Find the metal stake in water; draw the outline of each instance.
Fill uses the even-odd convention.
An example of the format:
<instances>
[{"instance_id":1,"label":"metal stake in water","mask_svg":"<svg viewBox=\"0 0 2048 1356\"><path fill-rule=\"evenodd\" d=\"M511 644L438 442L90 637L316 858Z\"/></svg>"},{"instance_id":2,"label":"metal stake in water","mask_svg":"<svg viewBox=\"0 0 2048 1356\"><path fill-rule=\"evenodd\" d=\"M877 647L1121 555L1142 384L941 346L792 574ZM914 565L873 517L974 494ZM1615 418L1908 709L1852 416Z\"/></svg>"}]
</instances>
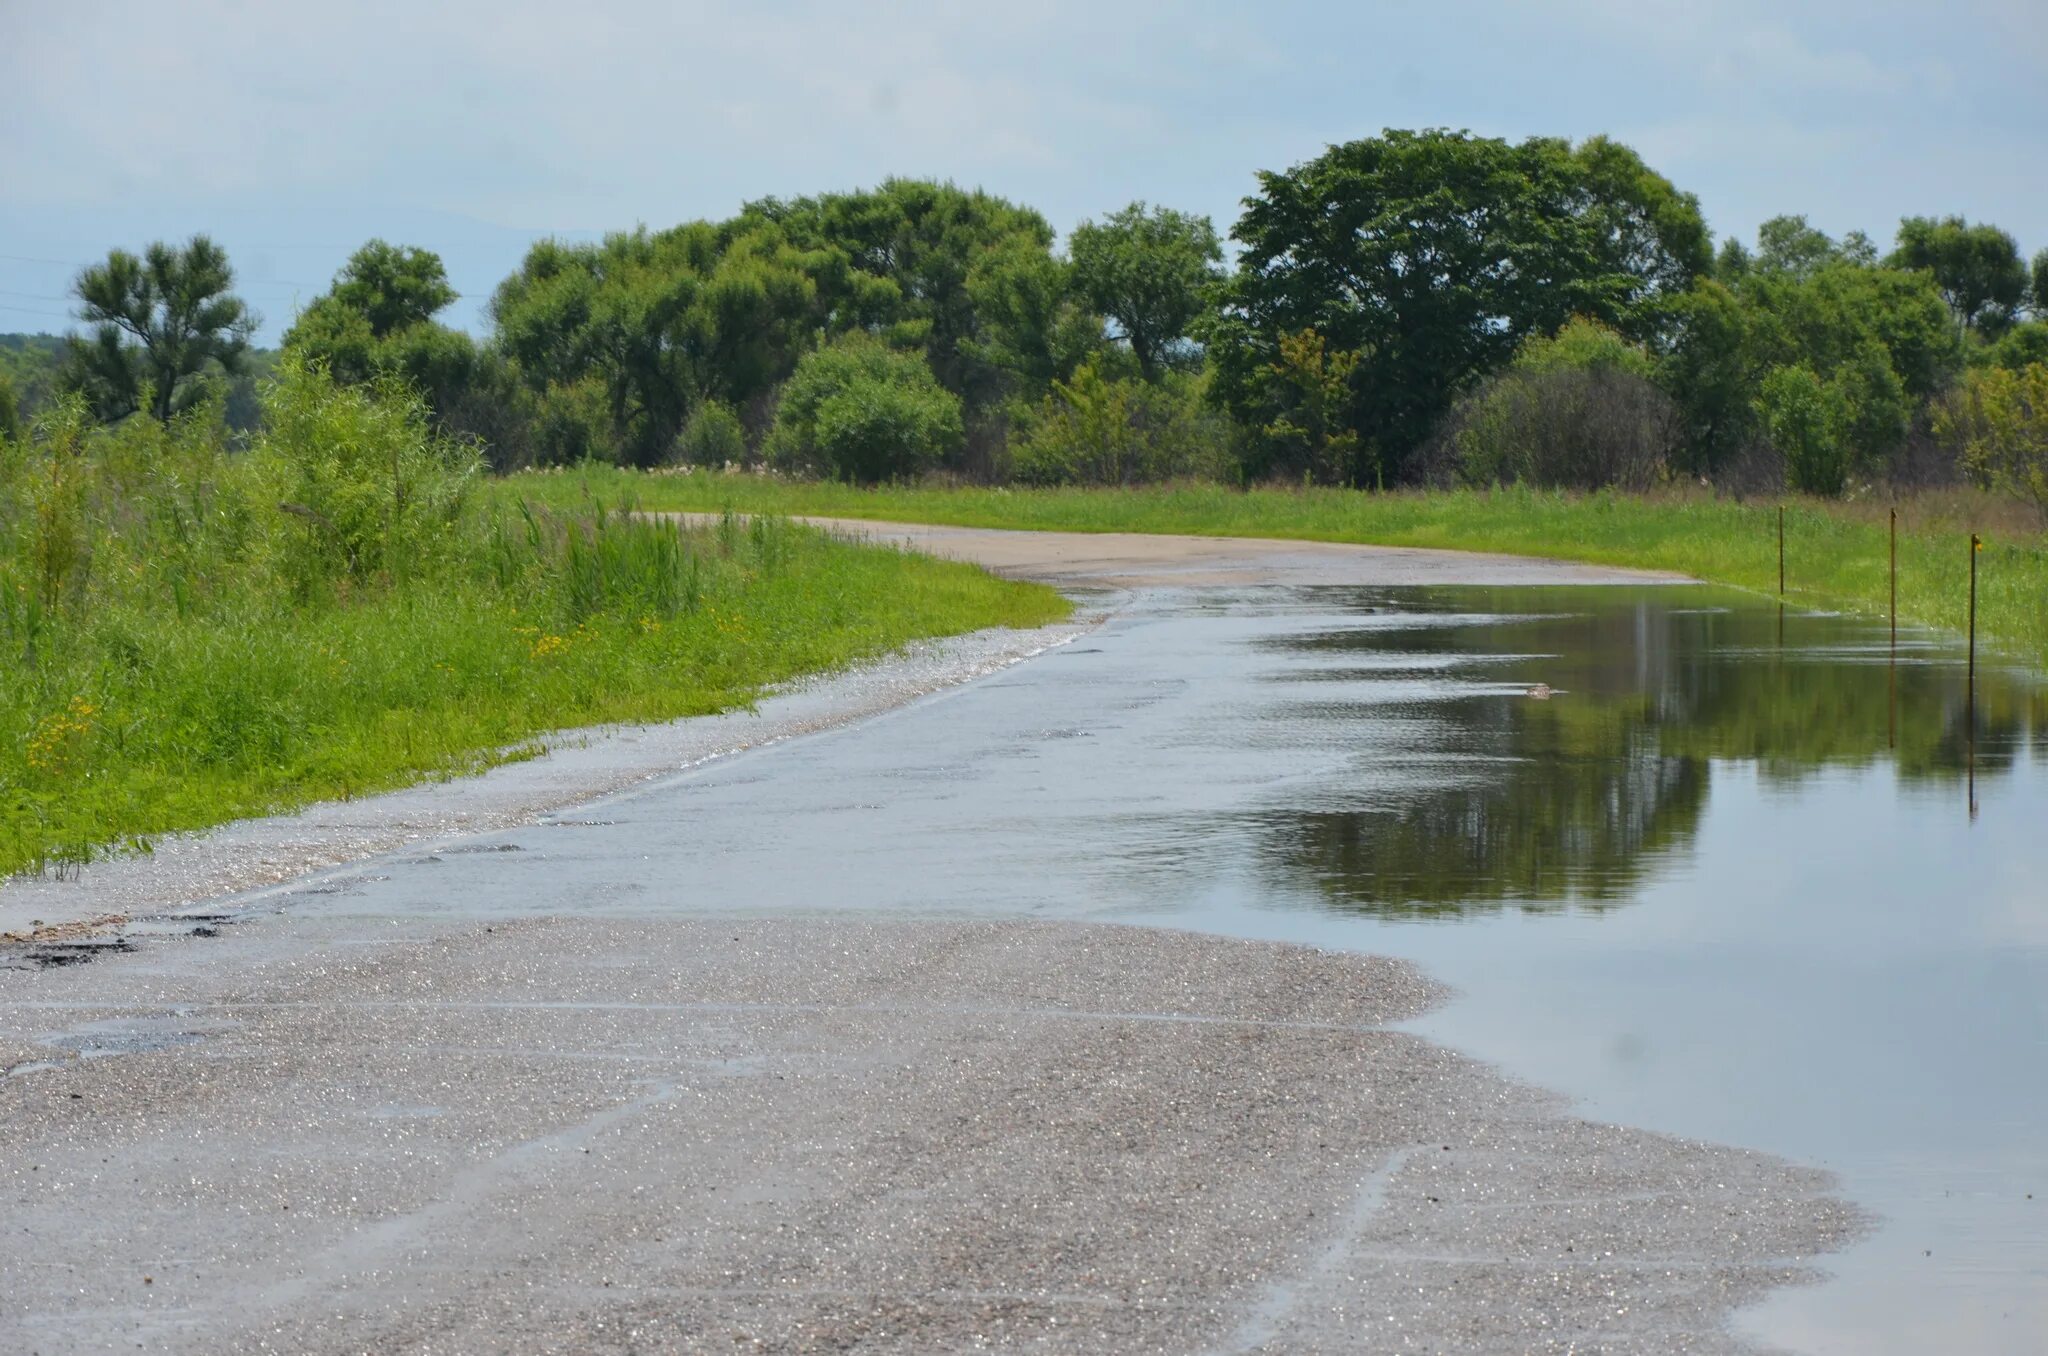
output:
<instances>
[{"instance_id":1,"label":"metal stake in water","mask_svg":"<svg viewBox=\"0 0 2048 1356\"><path fill-rule=\"evenodd\" d=\"M1778 618L1778 646L1781 651L1784 643L1785 595L1785 540L1784 507L1781 503L1778 509L1778 593L1779 597Z\"/></svg>"},{"instance_id":2,"label":"metal stake in water","mask_svg":"<svg viewBox=\"0 0 2048 1356\"><path fill-rule=\"evenodd\" d=\"M1977 812L1974 781L1977 726L1975 711L1976 635L1977 605L1977 559L1983 545L1977 534L1972 533L1970 540L1969 604L1968 609L1968 653L1966 687L1966 715L1968 774L1968 808L1973 820Z\"/></svg>"},{"instance_id":3,"label":"metal stake in water","mask_svg":"<svg viewBox=\"0 0 2048 1356\"><path fill-rule=\"evenodd\" d=\"M1895 750L1897 733L1897 511L1894 505L1890 511L1890 643L1888 669L1888 746Z\"/></svg>"},{"instance_id":4,"label":"metal stake in water","mask_svg":"<svg viewBox=\"0 0 2048 1356\"><path fill-rule=\"evenodd\" d=\"M1782 600L1786 587L1785 550L1785 507L1781 504L1778 510L1778 592Z\"/></svg>"}]
</instances>

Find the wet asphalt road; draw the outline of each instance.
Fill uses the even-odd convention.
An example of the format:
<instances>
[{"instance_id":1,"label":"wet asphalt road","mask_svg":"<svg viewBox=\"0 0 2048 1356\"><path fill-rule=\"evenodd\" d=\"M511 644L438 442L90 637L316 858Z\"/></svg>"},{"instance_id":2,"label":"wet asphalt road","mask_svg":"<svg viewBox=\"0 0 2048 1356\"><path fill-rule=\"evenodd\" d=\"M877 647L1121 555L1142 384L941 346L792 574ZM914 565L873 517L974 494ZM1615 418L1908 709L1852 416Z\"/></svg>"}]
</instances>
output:
<instances>
[{"instance_id":1,"label":"wet asphalt road","mask_svg":"<svg viewBox=\"0 0 2048 1356\"><path fill-rule=\"evenodd\" d=\"M1043 841L1059 896L1018 856L979 879L955 867L972 822L913 809L958 799L984 759L1032 755L940 733L967 714L956 698L1037 704L1030 728L1087 777L1091 668L1047 657L1008 693L977 686L553 817L544 827L438 840L176 921L131 898L126 951L76 966L0 968L0 1351L1726 1351L1729 1308L1791 1279L1861 1226L1822 1175L1766 1156L1582 1122L1550 1097L1396 1029L1434 999L1430 983L1398 962L1087 920L1088 870ZM941 751L899 762L909 819L871 795L876 746ZM805 824L856 820L876 812L834 867ZM1359 552L1315 568L1366 577L1391 560ZM1146 626L1107 627L1089 648L1144 647ZM722 784L755 818L706 809Z\"/></svg>"}]
</instances>

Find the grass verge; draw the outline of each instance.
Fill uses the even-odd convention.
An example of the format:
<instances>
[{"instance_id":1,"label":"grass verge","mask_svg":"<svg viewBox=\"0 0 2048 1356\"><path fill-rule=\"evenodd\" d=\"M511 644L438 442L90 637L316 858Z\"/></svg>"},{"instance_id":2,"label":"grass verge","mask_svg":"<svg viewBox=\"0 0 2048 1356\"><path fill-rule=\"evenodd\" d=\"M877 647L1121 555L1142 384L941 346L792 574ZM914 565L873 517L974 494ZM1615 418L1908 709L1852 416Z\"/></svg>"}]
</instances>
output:
<instances>
[{"instance_id":1,"label":"grass verge","mask_svg":"<svg viewBox=\"0 0 2048 1356\"><path fill-rule=\"evenodd\" d=\"M92 430L77 411L0 450L0 875L65 867L169 833L472 771L533 753L536 736L568 727L692 716L748 704L774 683L876 657L915 639L1058 619L1070 606L1051 588L999 580L974 567L842 540L765 517L685 531L583 501L546 509L474 476L473 455L435 441L405 397L335 388L317 373L294 372L273 395L273 433L249 452L228 452L217 420L199 414L167 430L146 420Z\"/></svg>"},{"instance_id":2,"label":"grass verge","mask_svg":"<svg viewBox=\"0 0 2048 1356\"><path fill-rule=\"evenodd\" d=\"M1682 572L1700 579L1768 594L1777 592L1777 501L1740 503L1707 495L1571 495L1518 489L1379 494L1333 489L1236 489L1207 485L1108 489L864 488L725 474L649 474L594 467L514 476L508 486L541 501L572 502L581 496L631 493L648 509L823 515L1005 528L1261 537L1502 552ZM2033 664L2048 661L2048 541L1985 501L1932 494L1902 503L1898 548L1898 594L1901 619L1960 632L1967 618L1970 530L1977 525L1987 538L1979 560L1979 638ZM1798 603L1883 615L1888 607L1888 524L1885 506L1796 499L1786 502L1787 589Z\"/></svg>"}]
</instances>

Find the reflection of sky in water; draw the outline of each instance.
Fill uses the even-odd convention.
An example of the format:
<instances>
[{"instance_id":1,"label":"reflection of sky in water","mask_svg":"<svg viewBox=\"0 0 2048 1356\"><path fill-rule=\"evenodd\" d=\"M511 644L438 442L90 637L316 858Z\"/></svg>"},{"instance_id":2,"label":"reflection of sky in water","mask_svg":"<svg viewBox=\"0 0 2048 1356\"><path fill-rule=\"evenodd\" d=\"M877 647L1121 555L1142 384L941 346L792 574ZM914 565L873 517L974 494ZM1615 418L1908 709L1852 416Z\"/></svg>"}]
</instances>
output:
<instances>
[{"instance_id":1,"label":"reflection of sky in water","mask_svg":"<svg viewBox=\"0 0 2048 1356\"><path fill-rule=\"evenodd\" d=\"M1239 822L1213 825L1257 861L1194 906L1206 925L1409 955L1464 995L1418 1029L1577 1097L1592 1115L1773 1150L1841 1171L1851 1194L1886 1217L1886 1228L1833 1264L1841 1278L1828 1287L1782 1292L1743 1321L1767 1339L1817 1351L2022 1350L2048 1332L2048 774L2042 689L1991 673L1979 692L1975 822L1965 808L1972 755L1957 657L1916 640L1897 676L1897 753L1890 750L1893 682L1880 625L1793 615L1780 651L1774 607L1681 615L1637 594L1589 594L1579 617L1419 629L1341 628L1261 639L1282 742L1303 744L1298 726L1323 724L1329 749L1356 748ZM1307 685L1415 683L1423 673L1460 674L1476 689L1409 692L1418 714L1388 752L1381 694L1331 702L1297 696ZM1496 696L1504 669L1486 650L1514 654L1513 678L1558 689L1548 702ZM1463 609L1476 601L1460 592L1434 595L1427 605Z\"/></svg>"}]
</instances>

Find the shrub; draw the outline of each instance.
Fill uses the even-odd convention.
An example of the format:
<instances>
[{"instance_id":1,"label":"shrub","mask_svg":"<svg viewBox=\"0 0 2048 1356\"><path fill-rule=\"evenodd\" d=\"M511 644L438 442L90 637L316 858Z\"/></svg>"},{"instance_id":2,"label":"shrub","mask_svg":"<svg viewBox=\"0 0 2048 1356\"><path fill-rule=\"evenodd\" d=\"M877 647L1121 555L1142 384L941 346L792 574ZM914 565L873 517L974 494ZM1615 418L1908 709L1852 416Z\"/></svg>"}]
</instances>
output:
<instances>
[{"instance_id":1,"label":"shrub","mask_svg":"<svg viewBox=\"0 0 2048 1356\"><path fill-rule=\"evenodd\" d=\"M1783 458L1787 483L1795 490L1826 496L1840 495L1845 485L1850 461L1849 429L1851 417L1839 385L1822 381L1809 367L1783 364L1771 370L1761 381L1755 407L1769 441Z\"/></svg>"},{"instance_id":2,"label":"shrub","mask_svg":"<svg viewBox=\"0 0 2048 1356\"><path fill-rule=\"evenodd\" d=\"M1609 328L1584 318L1572 320L1555 335L1527 340L1509 367L1454 408L1425 460L1435 480L1481 485L1519 482L1549 488L1646 488L1663 477L1678 428L1676 406L1650 379L1652 364L1648 354Z\"/></svg>"},{"instance_id":3,"label":"shrub","mask_svg":"<svg viewBox=\"0 0 2048 1356\"><path fill-rule=\"evenodd\" d=\"M774 460L789 467L867 484L918 475L961 447L964 433L960 401L940 386L923 357L894 350L873 337L850 335L804 357L785 386L771 441Z\"/></svg>"},{"instance_id":4,"label":"shrub","mask_svg":"<svg viewBox=\"0 0 2048 1356\"><path fill-rule=\"evenodd\" d=\"M1934 422L1935 437L1954 450L1967 470L1994 489L2032 502L2048 521L2048 363L2033 363L2016 370L2000 367L1978 369L1966 373L1959 385L1937 406Z\"/></svg>"},{"instance_id":5,"label":"shrub","mask_svg":"<svg viewBox=\"0 0 2048 1356\"><path fill-rule=\"evenodd\" d=\"M0 442L9 441L20 437L20 403L12 383L4 372L0 372Z\"/></svg>"},{"instance_id":6,"label":"shrub","mask_svg":"<svg viewBox=\"0 0 2048 1356\"><path fill-rule=\"evenodd\" d=\"M682 464L716 467L745 461L749 450L745 430L740 418L728 405L716 400L704 400L693 410L676 440L671 461Z\"/></svg>"},{"instance_id":7,"label":"shrub","mask_svg":"<svg viewBox=\"0 0 2048 1356\"><path fill-rule=\"evenodd\" d=\"M340 575L359 582L381 574L416 573L442 556L461 509L465 490L480 466L475 451L433 432L424 400L403 383L383 382L373 386L339 386L320 368L288 352L268 398L269 426L255 448L260 465L273 473L281 496L279 507L300 523L297 582L302 587Z\"/></svg>"},{"instance_id":8,"label":"shrub","mask_svg":"<svg viewBox=\"0 0 2048 1356\"><path fill-rule=\"evenodd\" d=\"M620 465L625 455L614 431L609 395L603 381L592 376L566 383L549 383L536 399L531 437L533 457L542 465L562 465L591 460Z\"/></svg>"},{"instance_id":9,"label":"shrub","mask_svg":"<svg viewBox=\"0 0 2048 1356\"><path fill-rule=\"evenodd\" d=\"M1190 475L1215 475L1230 458L1230 434L1224 418L1203 406L1200 380L1169 372L1159 383L1107 377L1093 356L1078 368L1070 382L1057 382L1022 429L1013 456L1013 475L1028 484L1124 485Z\"/></svg>"}]
</instances>

